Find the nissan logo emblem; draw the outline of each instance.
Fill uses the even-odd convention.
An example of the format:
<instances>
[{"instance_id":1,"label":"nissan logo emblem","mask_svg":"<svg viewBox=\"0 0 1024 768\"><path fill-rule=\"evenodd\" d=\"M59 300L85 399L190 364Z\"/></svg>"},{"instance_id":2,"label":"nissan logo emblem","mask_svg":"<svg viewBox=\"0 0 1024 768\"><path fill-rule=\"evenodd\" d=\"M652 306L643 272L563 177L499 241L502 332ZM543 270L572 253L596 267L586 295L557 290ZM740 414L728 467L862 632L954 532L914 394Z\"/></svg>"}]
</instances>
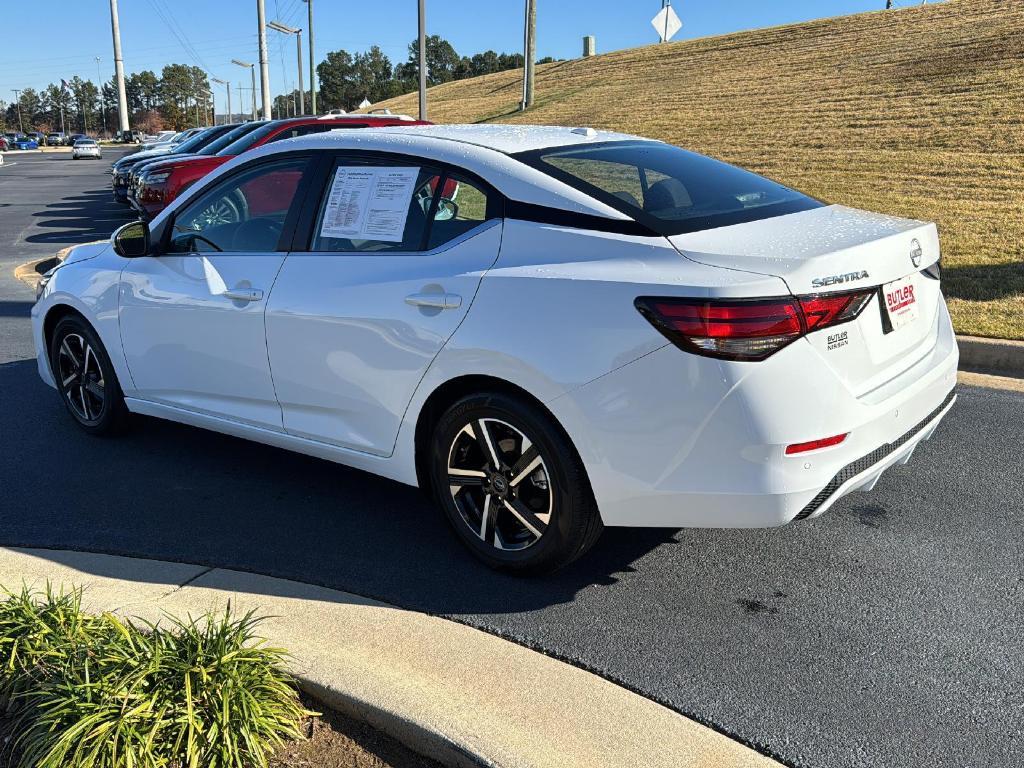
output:
<instances>
[{"instance_id":1,"label":"nissan logo emblem","mask_svg":"<svg viewBox=\"0 0 1024 768\"><path fill-rule=\"evenodd\" d=\"M919 241L916 238L911 241L911 247L910 256L912 263L915 268L920 267L923 255L923 250Z\"/></svg>"}]
</instances>

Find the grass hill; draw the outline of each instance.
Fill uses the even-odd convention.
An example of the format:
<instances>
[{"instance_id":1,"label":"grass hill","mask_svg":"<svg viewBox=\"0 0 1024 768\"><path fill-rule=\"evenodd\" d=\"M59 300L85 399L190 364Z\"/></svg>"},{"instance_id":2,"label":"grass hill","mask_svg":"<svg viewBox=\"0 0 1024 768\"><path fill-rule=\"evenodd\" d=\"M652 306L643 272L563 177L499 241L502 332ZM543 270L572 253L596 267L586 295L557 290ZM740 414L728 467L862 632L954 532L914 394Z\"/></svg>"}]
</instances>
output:
<instances>
[{"instance_id":1,"label":"grass hill","mask_svg":"<svg viewBox=\"0 0 1024 768\"><path fill-rule=\"evenodd\" d=\"M943 240L946 289L959 332L1024 339L1024 3L1019 0L950 0L946 3L852 16L628 50L537 67L536 105L526 113L517 112L521 81L515 71L440 85L428 91L430 118L436 122L504 122L581 125L625 131L668 141L755 170L827 201L938 222ZM374 106L415 114L417 95L409 94Z\"/></svg>"}]
</instances>

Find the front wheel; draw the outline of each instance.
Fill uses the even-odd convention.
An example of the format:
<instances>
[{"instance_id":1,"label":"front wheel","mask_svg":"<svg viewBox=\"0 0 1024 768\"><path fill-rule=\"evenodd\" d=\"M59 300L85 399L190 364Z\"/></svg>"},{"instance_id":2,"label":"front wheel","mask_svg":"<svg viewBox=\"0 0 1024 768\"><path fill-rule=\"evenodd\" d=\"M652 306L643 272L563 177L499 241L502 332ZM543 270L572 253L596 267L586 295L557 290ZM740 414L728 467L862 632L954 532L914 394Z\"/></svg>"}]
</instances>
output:
<instances>
[{"instance_id":1,"label":"front wheel","mask_svg":"<svg viewBox=\"0 0 1024 768\"><path fill-rule=\"evenodd\" d=\"M124 398L109 357L94 330L80 317L72 315L60 320L55 327L50 344L51 369L63 402L72 416L83 430L93 435L107 435L120 431L127 422L128 413Z\"/></svg>"},{"instance_id":2,"label":"front wheel","mask_svg":"<svg viewBox=\"0 0 1024 768\"><path fill-rule=\"evenodd\" d=\"M457 535L478 558L495 569L524 573L550 572L582 556L598 539L603 526L582 464L565 435L539 407L504 394L484 393L463 398L446 411L435 429L432 452L432 478L434 491Z\"/></svg>"}]
</instances>

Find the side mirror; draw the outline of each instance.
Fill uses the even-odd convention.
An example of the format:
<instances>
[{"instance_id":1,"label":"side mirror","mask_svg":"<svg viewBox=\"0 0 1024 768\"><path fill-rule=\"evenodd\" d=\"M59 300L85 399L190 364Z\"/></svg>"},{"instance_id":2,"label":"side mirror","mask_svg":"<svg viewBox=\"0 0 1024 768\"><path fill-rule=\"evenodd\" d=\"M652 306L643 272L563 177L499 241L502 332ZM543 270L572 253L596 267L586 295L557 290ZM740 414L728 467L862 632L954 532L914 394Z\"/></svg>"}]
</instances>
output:
<instances>
[{"instance_id":1,"label":"side mirror","mask_svg":"<svg viewBox=\"0 0 1024 768\"><path fill-rule=\"evenodd\" d=\"M124 258L136 258L148 255L150 248L150 234L148 225L141 220L123 225L113 233L113 248L118 255Z\"/></svg>"}]
</instances>

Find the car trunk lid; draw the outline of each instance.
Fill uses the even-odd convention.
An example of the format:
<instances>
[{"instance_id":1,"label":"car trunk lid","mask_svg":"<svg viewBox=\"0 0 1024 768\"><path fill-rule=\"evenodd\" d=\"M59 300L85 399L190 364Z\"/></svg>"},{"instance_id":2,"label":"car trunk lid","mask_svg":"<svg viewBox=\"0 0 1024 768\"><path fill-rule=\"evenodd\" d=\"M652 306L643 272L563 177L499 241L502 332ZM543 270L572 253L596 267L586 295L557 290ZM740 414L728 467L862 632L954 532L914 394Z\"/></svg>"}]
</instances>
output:
<instances>
[{"instance_id":1,"label":"car trunk lid","mask_svg":"<svg viewBox=\"0 0 1024 768\"><path fill-rule=\"evenodd\" d=\"M708 265L780 277L794 295L803 296L875 289L875 295L856 320L809 333L806 340L820 353L823 359L857 396L866 396L922 359L936 342L937 314L942 310L938 279L923 272L939 260L939 243L935 224L882 215L840 206L825 207L737 225L672 236L671 242L686 258Z\"/></svg>"}]
</instances>

